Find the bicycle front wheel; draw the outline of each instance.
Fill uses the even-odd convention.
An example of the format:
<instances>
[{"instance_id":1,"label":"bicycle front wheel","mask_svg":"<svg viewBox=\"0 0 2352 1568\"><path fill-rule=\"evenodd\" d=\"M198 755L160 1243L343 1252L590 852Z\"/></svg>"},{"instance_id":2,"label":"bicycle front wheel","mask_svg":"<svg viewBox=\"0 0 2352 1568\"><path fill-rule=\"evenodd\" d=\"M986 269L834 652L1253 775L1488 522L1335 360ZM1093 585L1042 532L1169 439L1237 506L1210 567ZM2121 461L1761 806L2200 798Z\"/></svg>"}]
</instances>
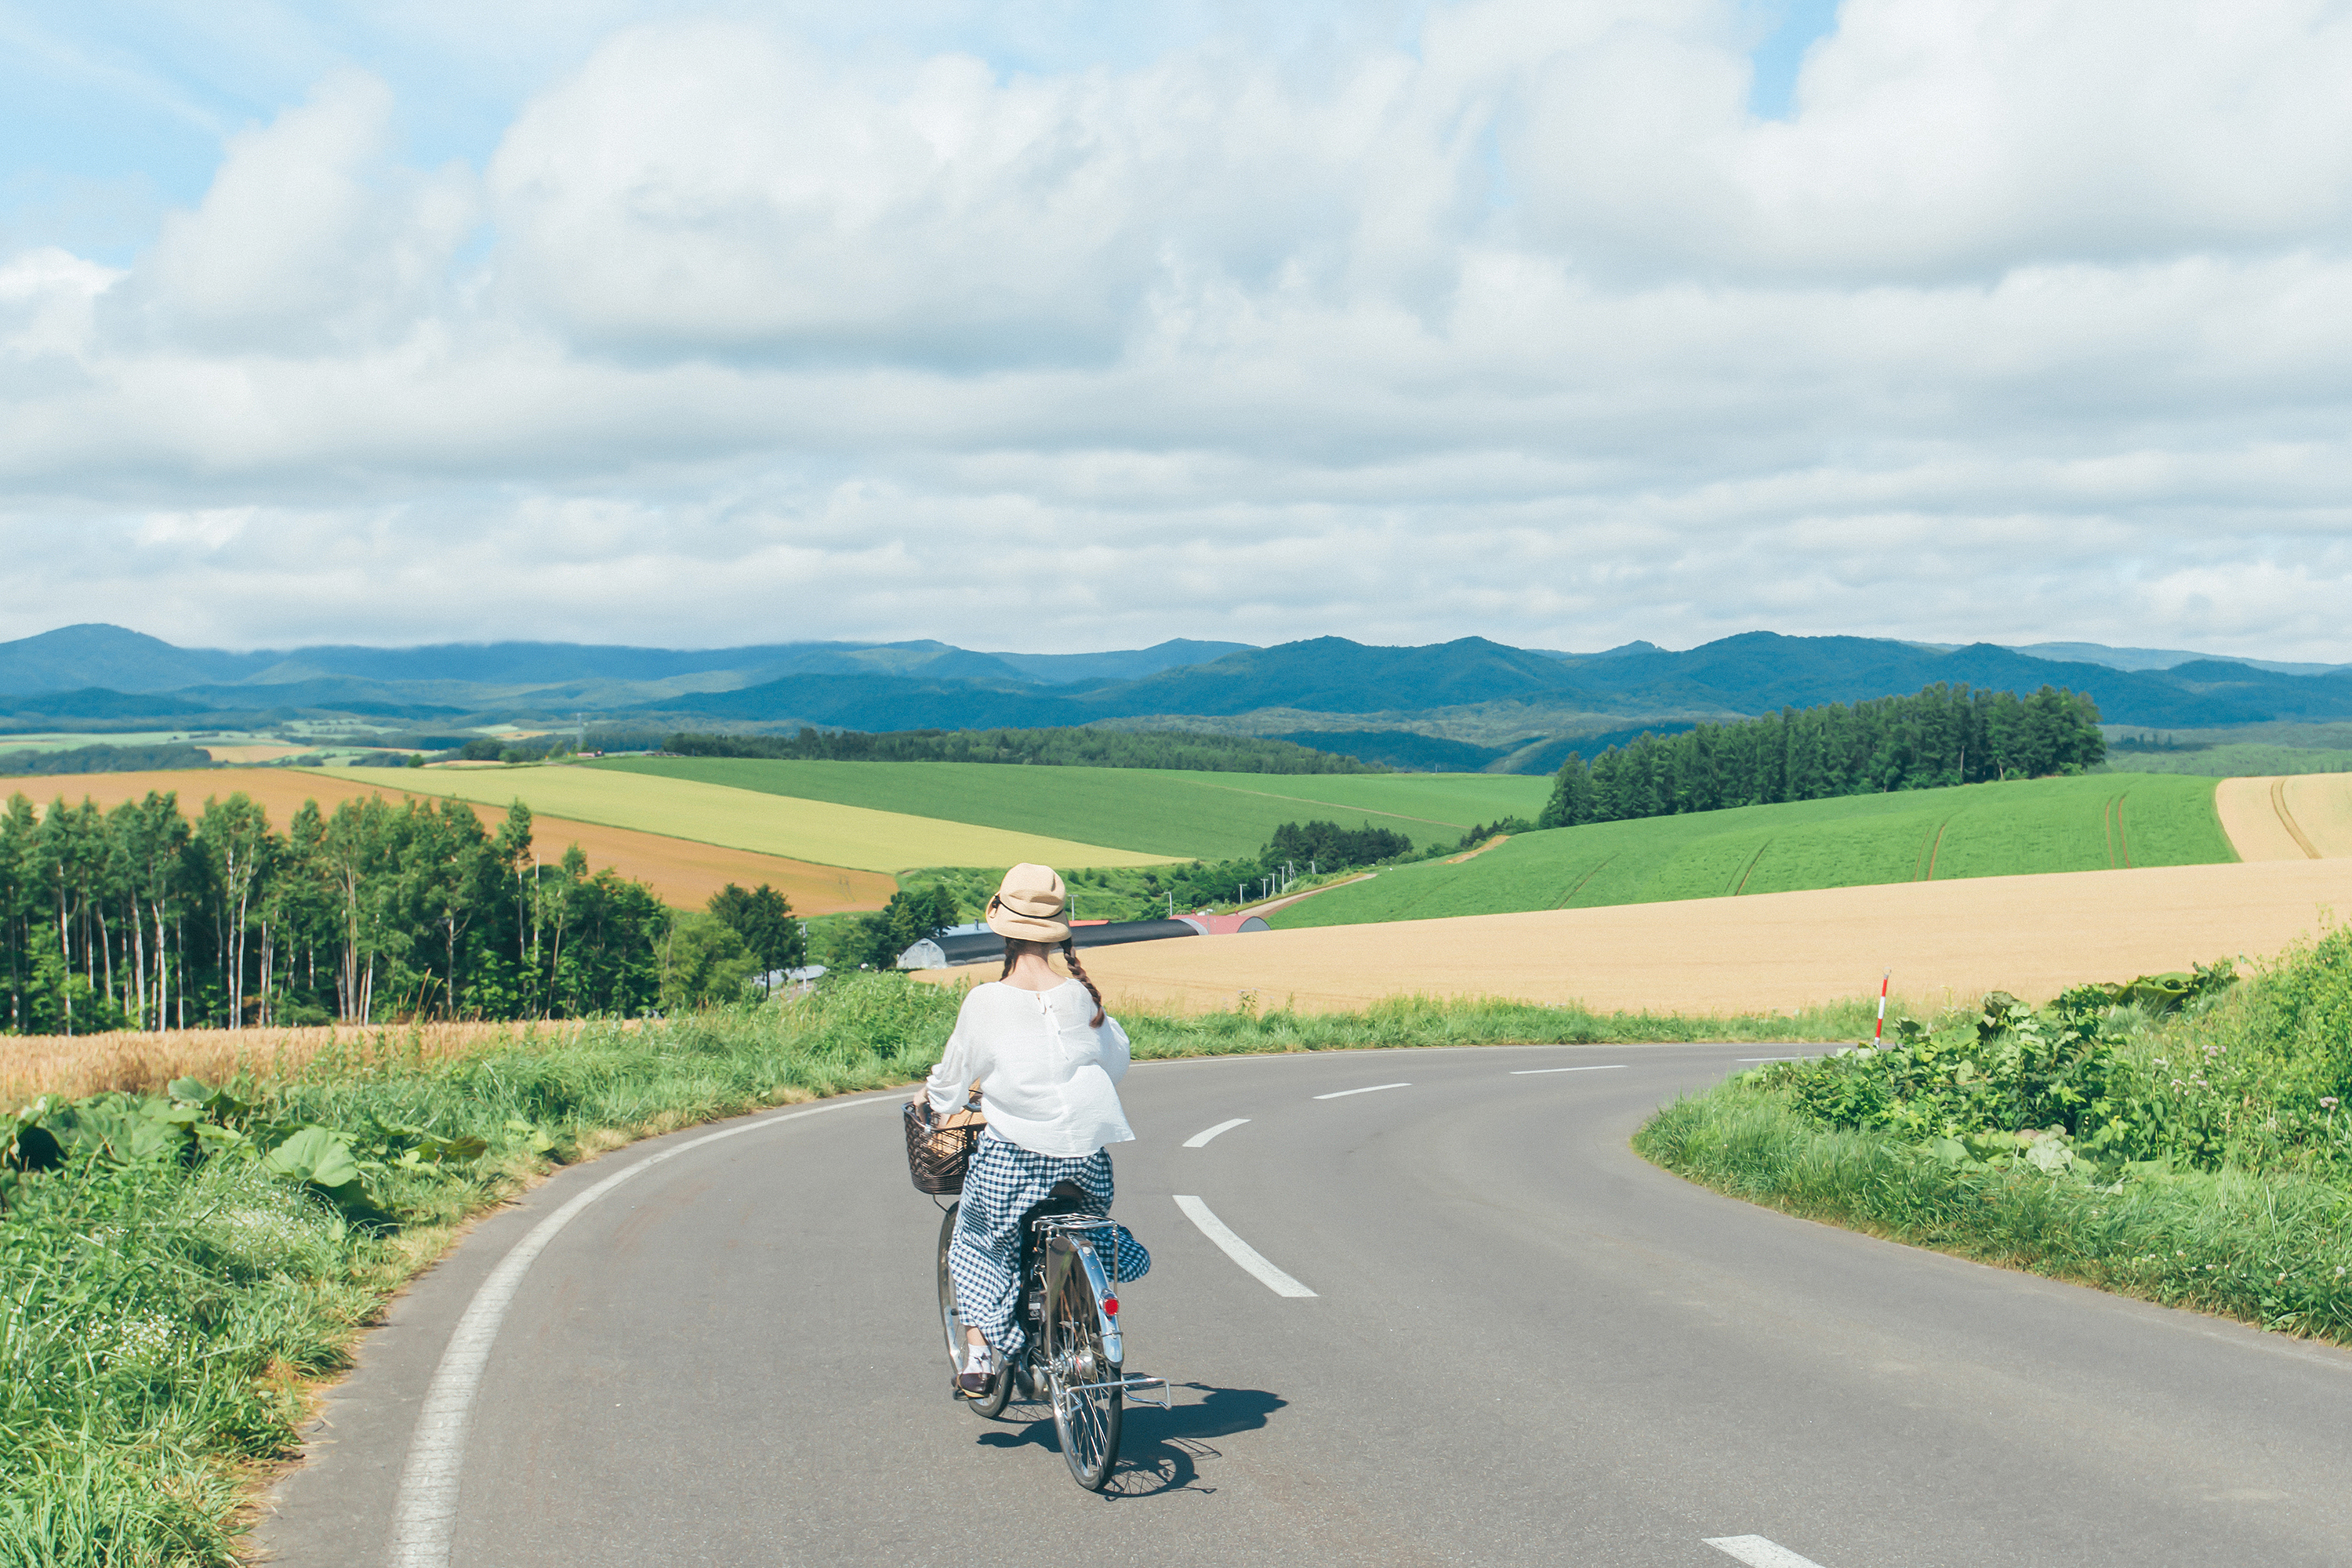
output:
<instances>
[{"instance_id":1,"label":"bicycle front wheel","mask_svg":"<svg viewBox=\"0 0 2352 1568\"><path fill-rule=\"evenodd\" d=\"M961 1319L949 1258L961 1205L950 1205L946 1212L940 1232L937 1264L939 1300L946 1349L951 1375L961 1369L967 1342L965 1326ZM980 1416L991 1418L1000 1415L1009 1403L1013 1389L1013 1373L1009 1363L1001 1365L989 1389L978 1397L967 1401Z\"/></svg>"},{"instance_id":2,"label":"bicycle front wheel","mask_svg":"<svg viewBox=\"0 0 2352 1568\"><path fill-rule=\"evenodd\" d=\"M960 1215L960 1203L947 1206L940 1234L937 1262L939 1301L948 1358L952 1371L960 1366L964 1333L957 1306L955 1289L949 1264L949 1253Z\"/></svg>"},{"instance_id":3,"label":"bicycle front wheel","mask_svg":"<svg viewBox=\"0 0 2352 1568\"><path fill-rule=\"evenodd\" d=\"M1116 1465L1120 1437L1123 1403L1120 1365L1110 1358L1101 1331L1098 1304L1076 1246L1064 1237L1051 1242L1046 1266L1046 1374L1059 1445L1073 1478L1085 1490L1101 1490Z\"/></svg>"}]
</instances>

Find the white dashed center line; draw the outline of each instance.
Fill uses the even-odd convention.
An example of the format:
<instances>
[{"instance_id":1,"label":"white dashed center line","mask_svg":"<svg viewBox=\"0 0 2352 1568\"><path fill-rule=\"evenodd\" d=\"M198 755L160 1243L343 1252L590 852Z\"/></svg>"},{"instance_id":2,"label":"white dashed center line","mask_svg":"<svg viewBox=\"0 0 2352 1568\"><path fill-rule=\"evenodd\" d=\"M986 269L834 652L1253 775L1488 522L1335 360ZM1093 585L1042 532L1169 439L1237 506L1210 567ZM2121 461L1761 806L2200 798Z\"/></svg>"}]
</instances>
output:
<instances>
[{"instance_id":1,"label":"white dashed center line","mask_svg":"<svg viewBox=\"0 0 2352 1568\"><path fill-rule=\"evenodd\" d=\"M1398 1082L1354 1089L1314 1096L1314 1100L1324 1100L1359 1094L1408 1087L1412 1087L1411 1083Z\"/></svg>"},{"instance_id":2,"label":"white dashed center line","mask_svg":"<svg viewBox=\"0 0 2352 1568\"><path fill-rule=\"evenodd\" d=\"M1190 1220L1231 1258L1282 1298L1313 1298L1317 1293L1269 1262L1222 1222L1198 1196L1176 1195L1174 1201Z\"/></svg>"},{"instance_id":3,"label":"white dashed center line","mask_svg":"<svg viewBox=\"0 0 2352 1568\"><path fill-rule=\"evenodd\" d=\"M1761 1536L1743 1535L1725 1538L1708 1538L1704 1542L1752 1568L1822 1568L1819 1564Z\"/></svg>"},{"instance_id":4,"label":"white dashed center line","mask_svg":"<svg viewBox=\"0 0 2352 1568\"><path fill-rule=\"evenodd\" d=\"M1201 1148L1221 1134L1246 1123L1249 1119L1237 1118L1222 1122L1202 1131L1184 1142L1182 1148Z\"/></svg>"},{"instance_id":5,"label":"white dashed center line","mask_svg":"<svg viewBox=\"0 0 2352 1568\"><path fill-rule=\"evenodd\" d=\"M1580 1066L1538 1069L1512 1069L1511 1076L1528 1076L1554 1073L1622 1069L1626 1064L1609 1064L1607 1065Z\"/></svg>"}]
</instances>

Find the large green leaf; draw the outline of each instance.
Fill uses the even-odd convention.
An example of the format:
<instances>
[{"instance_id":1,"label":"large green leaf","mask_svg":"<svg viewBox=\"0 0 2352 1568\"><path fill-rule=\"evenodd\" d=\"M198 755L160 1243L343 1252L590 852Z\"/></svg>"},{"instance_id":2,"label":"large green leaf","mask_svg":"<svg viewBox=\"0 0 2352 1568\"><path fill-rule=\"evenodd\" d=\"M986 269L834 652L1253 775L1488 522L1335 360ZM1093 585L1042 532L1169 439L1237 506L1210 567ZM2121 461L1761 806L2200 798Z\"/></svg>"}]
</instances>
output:
<instances>
[{"instance_id":1,"label":"large green leaf","mask_svg":"<svg viewBox=\"0 0 2352 1568\"><path fill-rule=\"evenodd\" d=\"M323 1189L337 1189L362 1178L349 1142L340 1134L316 1126L299 1129L270 1151L263 1160L264 1168Z\"/></svg>"}]
</instances>

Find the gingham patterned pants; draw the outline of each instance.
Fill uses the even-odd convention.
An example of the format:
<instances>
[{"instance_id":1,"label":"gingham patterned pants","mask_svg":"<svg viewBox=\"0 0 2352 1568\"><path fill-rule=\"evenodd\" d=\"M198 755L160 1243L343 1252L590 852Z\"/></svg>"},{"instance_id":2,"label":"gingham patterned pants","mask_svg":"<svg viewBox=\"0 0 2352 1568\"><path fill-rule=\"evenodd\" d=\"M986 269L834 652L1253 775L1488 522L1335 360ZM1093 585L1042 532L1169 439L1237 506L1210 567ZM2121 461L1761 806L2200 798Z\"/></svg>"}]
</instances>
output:
<instances>
[{"instance_id":1,"label":"gingham patterned pants","mask_svg":"<svg viewBox=\"0 0 2352 1568\"><path fill-rule=\"evenodd\" d=\"M1113 1170L1108 1149L1080 1159L1039 1155L987 1131L976 1144L965 1176L957 1226L950 1246L949 1268L955 1286L959 1313L966 1326L979 1329L991 1345L1005 1356L1016 1353L1025 1345L1025 1332L1018 1319L1021 1215L1032 1205L1047 1198L1056 1182L1070 1180L1086 1194L1085 1207L1094 1214L1108 1215L1114 1197ZM1118 1234L1117 1269L1121 1282L1142 1278L1152 1265L1149 1251L1122 1226Z\"/></svg>"}]
</instances>

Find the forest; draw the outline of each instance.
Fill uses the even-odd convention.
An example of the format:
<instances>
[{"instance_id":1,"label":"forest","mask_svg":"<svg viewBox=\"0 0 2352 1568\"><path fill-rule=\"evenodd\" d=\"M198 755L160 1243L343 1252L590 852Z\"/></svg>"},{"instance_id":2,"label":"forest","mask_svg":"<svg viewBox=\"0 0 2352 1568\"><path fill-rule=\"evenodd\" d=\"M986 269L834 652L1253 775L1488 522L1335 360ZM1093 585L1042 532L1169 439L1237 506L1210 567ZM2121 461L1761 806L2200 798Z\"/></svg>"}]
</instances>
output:
<instances>
[{"instance_id":1,"label":"forest","mask_svg":"<svg viewBox=\"0 0 2352 1568\"><path fill-rule=\"evenodd\" d=\"M1182 731L1120 731L1073 727L1037 729L919 730L877 732L803 729L794 736L688 733L672 734L664 749L683 756L841 761L931 761L1300 774L1383 773L1391 770L1345 755L1318 751L1285 741Z\"/></svg>"},{"instance_id":2,"label":"forest","mask_svg":"<svg viewBox=\"0 0 2352 1568\"><path fill-rule=\"evenodd\" d=\"M1562 767L1538 826L1552 827L1837 796L2080 772L2105 760L2105 747L2096 706L2089 697L2045 685L2031 697L1938 683L1914 695L1793 710L1750 721L1702 725L1671 736L1646 735L1602 752L1589 764L1572 754Z\"/></svg>"},{"instance_id":3,"label":"forest","mask_svg":"<svg viewBox=\"0 0 2352 1568\"><path fill-rule=\"evenodd\" d=\"M38 811L19 793L0 817L0 984L7 993L0 1029L16 1034L84 1034L112 1029L262 1026L425 1016L497 1019L642 1014L737 997L752 976L800 962L801 930L781 893L729 886L702 911L672 911L644 884L590 866L577 845L547 864L533 841L530 812L518 802L493 833L461 802L344 801L330 815L307 801L280 832L245 794L208 801L192 820L169 793L103 810L91 802Z\"/></svg>"},{"instance_id":4,"label":"forest","mask_svg":"<svg viewBox=\"0 0 2352 1568\"><path fill-rule=\"evenodd\" d=\"M89 773L209 769L215 765L207 751L183 742L149 745L113 745L99 744L55 750L22 749L0 752L0 776L85 773Z\"/></svg>"}]
</instances>

